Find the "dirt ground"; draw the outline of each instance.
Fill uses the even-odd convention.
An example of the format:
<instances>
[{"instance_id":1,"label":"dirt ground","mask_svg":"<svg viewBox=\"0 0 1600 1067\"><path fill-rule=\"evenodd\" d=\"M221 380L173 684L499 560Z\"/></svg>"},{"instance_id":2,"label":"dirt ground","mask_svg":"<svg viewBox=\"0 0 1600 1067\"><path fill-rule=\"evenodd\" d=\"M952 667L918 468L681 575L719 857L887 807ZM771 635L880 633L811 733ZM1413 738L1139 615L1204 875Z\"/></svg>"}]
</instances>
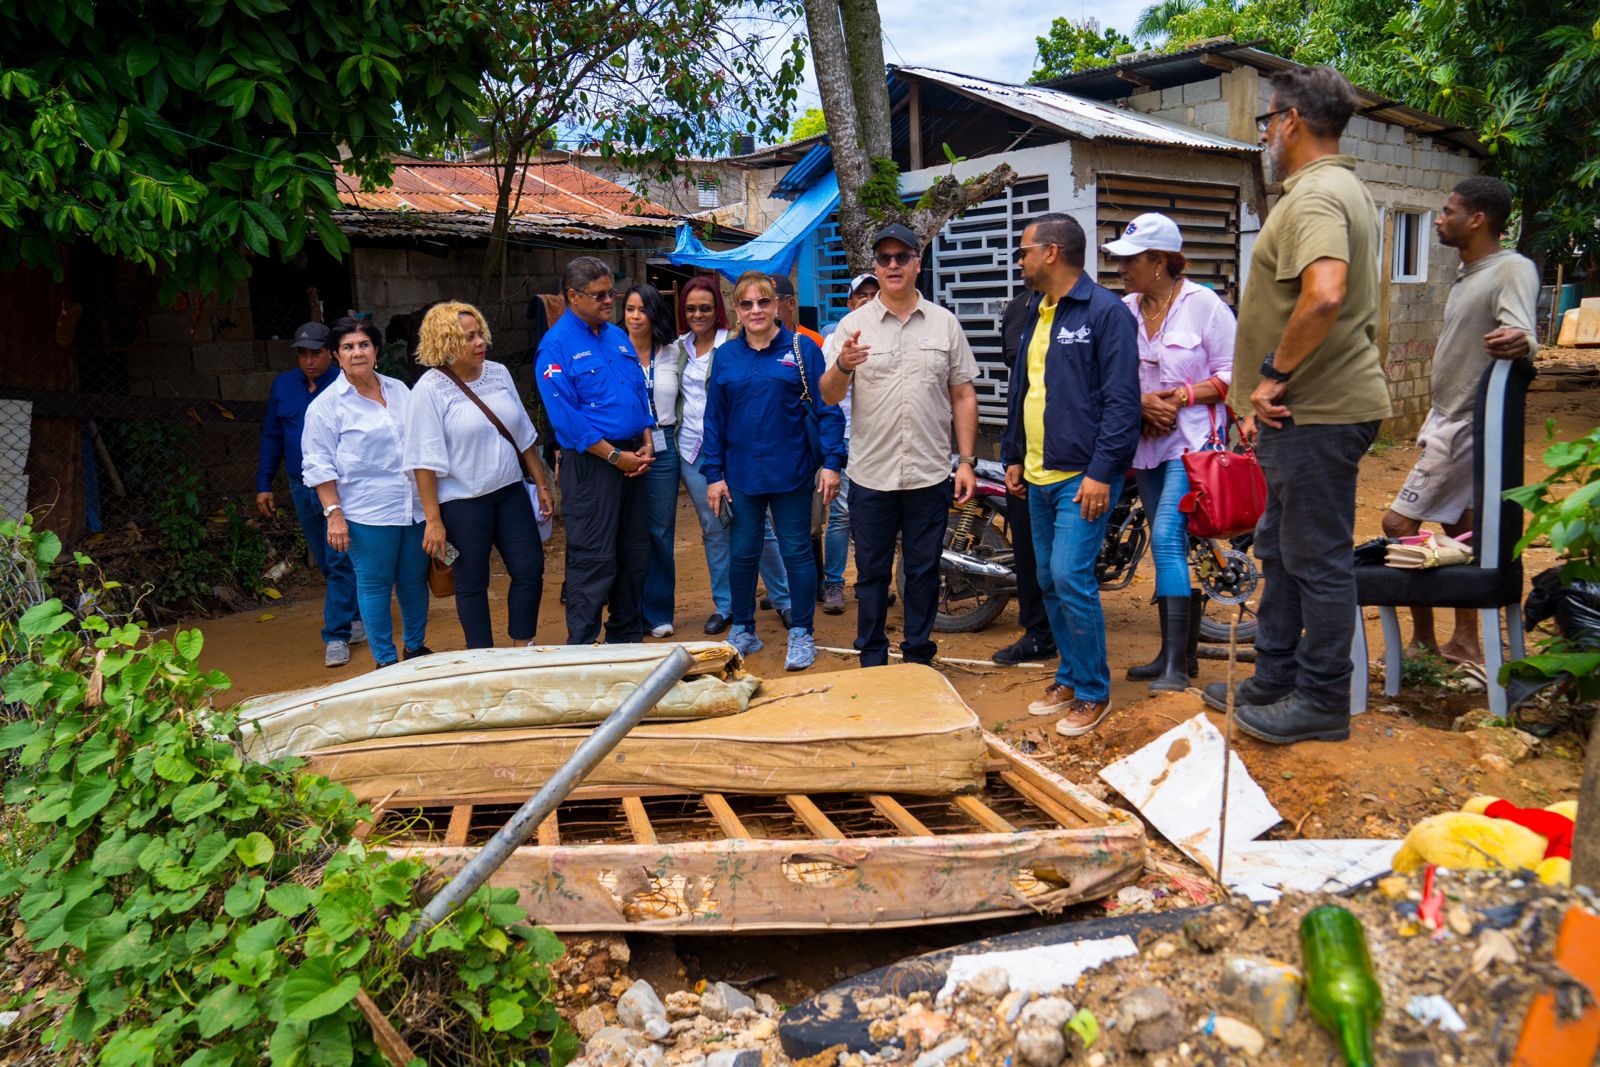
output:
<instances>
[{"instance_id":1,"label":"dirt ground","mask_svg":"<svg viewBox=\"0 0 1600 1067\"><path fill-rule=\"evenodd\" d=\"M1391 703L1374 676L1369 712L1355 721L1350 741L1275 748L1241 737L1237 746L1244 763L1286 819L1270 836L1331 837L1398 837L1421 816L1454 808L1472 794L1487 793L1538 806L1575 794L1579 770L1577 737L1567 729L1544 741L1534 756L1497 773L1485 769L1471 740L1450 728L1457 714L1487 706L1482 695L1439 687L1408 687ZM1011 668L946 665L946 674L988 727L1058 765L1069 778L1099 790L1094 772L1196 713L1201 704L1194 694L1147 695L1142 684L1124 681L1122 670L1153 655L1158 642L1155 610L1149 605L1154 571L1147 557L1130 587L1104 595L1116 710L1095 734L1069 741L1055 736L1049 720L1030 719L1026 705L1047 684L1053 664ZM634 947L634 968L672 985L701 977L778 982L762 988L783 1000L923 948L963 941L991 931L967 926L872 936L785 938L663 940ZM331 671L321 666L321 584L307 584L248 612L184 623L204 628L206 665L230 674L234 687L224 701L330 682L373 666L366 646L356 646L351 666ZM1543 477L1544 423L1552 418L1560 437L1581 435L1600 422L1600 389L1542 390L1530 393L1526 455L1528 480ZM677 640L702 639L702 623L712 609L696 517L685 496L677 519ZM1417 455L1413 442L1380 439L1364 466L1358 496L1357 539L1376 536L1384 512ZM985 633L937 635L941 656L981 660L1019 635L1013 605ZM539 637L554 643L567 632L558 593L563 551L559 527L549 549ZM781 673L784 637L777 615L761 611L757 630L768 645L748 662L757 675ZM432 601L427 643L437 651L464 647L451 601ZM817 645L848 649L854 638L854 603L848 592L845 615L816 615ZM1553 562L1552 552L1536 548L1528 552L1524 569L1530 578ZM814 671L847 669L854 657L822 651ZM1227 663L1202 659L1198 685L1226 677ZM490 593L496 619L503 622L505 575L498 571ZM1369 646L1376 660L1382 645L1375 610L1368 615ZM1600 363L1600 354L1562 352L1569 362Z\"/></svg>"}]
</instances>

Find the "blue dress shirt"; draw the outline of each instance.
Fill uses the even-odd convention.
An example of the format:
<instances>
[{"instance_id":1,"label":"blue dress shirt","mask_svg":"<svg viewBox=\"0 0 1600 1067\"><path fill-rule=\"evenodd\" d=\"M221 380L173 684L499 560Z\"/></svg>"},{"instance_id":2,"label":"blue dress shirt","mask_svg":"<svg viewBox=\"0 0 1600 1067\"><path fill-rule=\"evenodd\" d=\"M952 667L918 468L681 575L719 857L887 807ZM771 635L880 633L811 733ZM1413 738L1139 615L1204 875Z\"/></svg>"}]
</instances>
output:
<instances>
[{"instance_id":1,"label":"blue dress shirt","mask_svg":"<svg viewBox=\"0 0 1600 1067\"><path fill-rule=\"evenodd\" d=\"M300 484L302 477L302 437L305 412L312 401L319 396L339 377L341 372L336 362L332 362L310 390L304 373L298 368L283 372L275 379L269 392L268 407L262 426L257 475L257 492L270 492L280 461L285 465L291 486Z\"/></svg>"},{"instance_id":2,"label":"blue dress shirt","mask_svg":"<svg viewBox=\"0 0 1600 1067\"><path fill-rule=\"evenodd\" d=\"M655 425L646 394L646 378L626 331L609 322L592 329L569 308L541 340L536 361L538 387L559 445L582 452L601 440L618 441L634 438Z\"/></svg>"}]
</instances>

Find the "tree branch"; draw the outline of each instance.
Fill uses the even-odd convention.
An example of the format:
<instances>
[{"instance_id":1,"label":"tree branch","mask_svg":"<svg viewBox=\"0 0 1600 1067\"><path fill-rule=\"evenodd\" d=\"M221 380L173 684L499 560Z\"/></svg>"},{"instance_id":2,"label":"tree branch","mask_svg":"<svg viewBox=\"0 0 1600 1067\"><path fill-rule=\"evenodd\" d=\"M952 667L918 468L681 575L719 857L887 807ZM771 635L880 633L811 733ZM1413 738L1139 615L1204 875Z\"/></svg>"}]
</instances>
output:
<instances>
[{"instance_id":1,"label":"tree branch","mask_svg":"<svg viewBox=\"0 0 1600 1067\"><path fill-rule=\"evenodd\" d=\"M950 219L958 216L974 204L989 200L1016 182L1018 176L1008 164L1001 163L997 168L963 183L950 174L942 177L926 190L910 214L909 224L926 247Z\"/></svg>"}]
</instances>

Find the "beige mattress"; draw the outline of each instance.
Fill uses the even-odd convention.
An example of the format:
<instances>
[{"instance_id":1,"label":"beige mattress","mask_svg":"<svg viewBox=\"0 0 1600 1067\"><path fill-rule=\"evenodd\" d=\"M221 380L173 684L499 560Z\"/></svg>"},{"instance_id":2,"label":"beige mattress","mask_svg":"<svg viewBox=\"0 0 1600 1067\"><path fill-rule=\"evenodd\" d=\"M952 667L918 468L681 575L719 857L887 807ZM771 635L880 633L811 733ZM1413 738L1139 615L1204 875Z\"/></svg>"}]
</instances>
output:
<instances>
[{"instance_id":1,"label":"beige mattress","mask_svg":"<svg viewBox=\"0 0 1600 1067\"><path fill-rule=\"evenodd\" d=\"M484 649L437 653L323 687L256 698L239 706L247 753L261 761L369 739L443 734L492 728L531 727L597 723L611 713L665 657L672 643ZM696 663L648 716L655 721L727 716L744 710L760 681L742 670L740 657L731 646L720 642L684 642Z\"/></svg>"},{"instance_id":2,"label":"beige mattress","mask_svg":"<svg viewBox=\"0 0 1600 1067\"><path fill-rule=\"evenodd\" d=\"M938 794L977 789L983 785L985 752L979 719L938 671L919 665L898 665L865 670L791 676L764 684L746 712L716 719L636 727L582 784L592 787L664 786L698 792L799 793L855 791ZM380 739L322 748L309 755L309 770L345 783L363 800L452 797L536 790L563 764L589 732L585 729L545 728L461 732Z\"/></svg>"}]
</instances>

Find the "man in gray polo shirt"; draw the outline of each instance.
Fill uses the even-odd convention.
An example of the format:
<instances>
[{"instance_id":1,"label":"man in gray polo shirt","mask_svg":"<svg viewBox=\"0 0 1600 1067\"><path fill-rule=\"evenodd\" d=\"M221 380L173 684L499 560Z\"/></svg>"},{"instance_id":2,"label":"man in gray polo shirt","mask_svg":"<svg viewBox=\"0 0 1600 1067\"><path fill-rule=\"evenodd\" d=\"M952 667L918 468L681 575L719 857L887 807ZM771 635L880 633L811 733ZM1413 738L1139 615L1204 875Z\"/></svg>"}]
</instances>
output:
<instances>
[{"instance_id":1,"label":"man in gray polo shirt","mask_svg":"<svg viewBox=\"0 0 1600 1067\"><path fill-rule=\"evenodd\" d=\"M954 314L922 298L915 285L921 263L919 238L906 226L893 223L877 232L873 244L879 295L841 320L839 356L821 379L823 402L837 405L849 395L852 407L849 508L852 535L856 551L858 634L855 644L863 668L885 664L889 655L885 627L896 540L900 540L905 578L903 655L906 661L930 664L937 647L930 637L937 608L940 563L952 495L949 452L953 423L959 458L954 487L955 502L964 504L977 489L974 471L977 426L976 361Z\"/></svg>"},{"instance_id":2,"label":"man in gray polo shirt","mask_svg":"<svg viewBox=\"0 0 1600 1067\"><path fill-rule=\"evenodd\" d=\"M1434 223L1440 244L1458 249L1462 261L1449 296L1433 360L1432 407L1416 439L1423 451L1383 520L1384 535L1397 538L1417 533L1423 522L1437 522L1455 538L1473 529L1473 412L1479 381L1493 359L1517 359L1536 347L1535 322L1539 275L1533 262L1498 243L1513 205L1508 188L1493 177L1479 176L1462 180L1448 196ZM1413 607L1414 642L1454 662L1481 663L1483 658L1474 611L1457 608L1453 636L1442 647L1436 637L1432 608Z\"/></svg>"}]
</instances>

